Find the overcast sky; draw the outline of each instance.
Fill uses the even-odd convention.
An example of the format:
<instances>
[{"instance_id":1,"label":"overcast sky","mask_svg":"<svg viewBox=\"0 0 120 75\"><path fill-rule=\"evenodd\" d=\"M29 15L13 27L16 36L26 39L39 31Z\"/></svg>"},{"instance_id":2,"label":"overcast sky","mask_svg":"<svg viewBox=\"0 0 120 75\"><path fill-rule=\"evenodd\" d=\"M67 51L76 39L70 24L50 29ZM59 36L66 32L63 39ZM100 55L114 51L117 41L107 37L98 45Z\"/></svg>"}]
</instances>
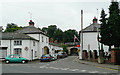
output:
<instances>
[{"instance_id":1,"label":"overcast sky","mask_svg":"<svg viewBox=\"0 0 120 75\"><path fill-rule=\"evenodd\" d=\"M48 27L50 25L58 25L56 26L64 31L70 29L74 29L78 31L80 30L80 23L81 25L80 18L80 10L83 10L84 14L84 28L92 23L92 18L93 20L94 16L98 17L98 18L99 20L101 10L102 8L105 9L105 10L108 15L108 8L110 4L111 0L1 0L0 6L1 8L0 12L1 16L0 21L1 19L0 25L2 25L5 29L5 27L7 24L8 23L14 23L18 25L19 26L28 26L28 23L30 19L30 15L29 12L33 13L32 14L32 19L35 23L35 26L38 27L42 28L43 27ZM97 15L97 8L98 10L98 16Z\"/></svg>"}]
</instances>

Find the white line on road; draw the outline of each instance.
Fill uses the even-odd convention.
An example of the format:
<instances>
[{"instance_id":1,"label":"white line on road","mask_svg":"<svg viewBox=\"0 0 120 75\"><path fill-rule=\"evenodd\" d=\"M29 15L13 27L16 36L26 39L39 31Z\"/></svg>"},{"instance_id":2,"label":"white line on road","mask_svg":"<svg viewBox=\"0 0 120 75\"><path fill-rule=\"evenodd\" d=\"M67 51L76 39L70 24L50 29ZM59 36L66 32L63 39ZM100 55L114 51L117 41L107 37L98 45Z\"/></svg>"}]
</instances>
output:
<instances>
[{"instance_id":1,"label":"white line on road","mask_svg":"<svg viewBox=\"0 0 120 75\"><path fill-rule=\"evenodd\" d=\"M55 68L55 67L52 69L58 69L60 68Z\"/></svg>"},{"instance_id":2,"label":"white line on road","mask_svg":"<svg viewBox=\"0 0 120 75\"><path fill-rule=\"evenodd\" d=\"M80 70L80 72L86 72L86 70Z\"/></svg>"},{"instance_id":3,"label":"white line on road","mask_svg":"<svg viewBox=\"0 0 120 75\"><path fill-rule=\"evenodd\" d=\"M40 66L40 68L45 68L47 66Z\"/></svg>"},{"instance_id":4,"label":"white line on road","mask_svg":"<svg viewBox=\"0 0 120 75\"><path fill-rule=\"evenodd\" d=\"M61 70L69 70L69 68L61 68Z\"/></svg>"},{"instance_id":5,"label":"white line on road","mask_svg":"<svg viewBox=\"0 0 120 75\"><path fill-rule=\"evenodd\" d=\"M78 69L72 69L69 71L76 71L80 69Z\"/></svg>"},{"instance_id":6,"label":"white line on road","mask_svg":"<svg viewBox=\"0 0 120 75\"><path fill-rule=\"evenodd\" d=\"M53 67L48 67L51 68L55 68Z\"/></svg>"},{"instance_id":7,"label":"white line on road","mask_svg":"<svg viewBox=\"0 0 120 75\"><path fill-rule=\"evenodd\" d=\"M89 73L99 73L99 71L89 71Z\"/></svg>"}]
</instances>

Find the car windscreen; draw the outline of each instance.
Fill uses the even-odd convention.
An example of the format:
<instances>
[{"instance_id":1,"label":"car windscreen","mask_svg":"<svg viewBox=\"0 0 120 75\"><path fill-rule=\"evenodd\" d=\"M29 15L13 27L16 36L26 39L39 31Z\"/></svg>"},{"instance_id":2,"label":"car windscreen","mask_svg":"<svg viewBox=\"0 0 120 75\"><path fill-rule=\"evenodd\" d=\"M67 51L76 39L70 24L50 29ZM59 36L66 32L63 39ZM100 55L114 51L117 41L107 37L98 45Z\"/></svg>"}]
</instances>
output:
<instances>
[{"instance_id":1,"label":"car windscreen","mask_svg":"<svg viewBox=\"0 0 120 75\"><path fill-rule=\"evenodd\" d=\"M47 57L51 55L45 55Z\"/></svg>"}]
</instances>

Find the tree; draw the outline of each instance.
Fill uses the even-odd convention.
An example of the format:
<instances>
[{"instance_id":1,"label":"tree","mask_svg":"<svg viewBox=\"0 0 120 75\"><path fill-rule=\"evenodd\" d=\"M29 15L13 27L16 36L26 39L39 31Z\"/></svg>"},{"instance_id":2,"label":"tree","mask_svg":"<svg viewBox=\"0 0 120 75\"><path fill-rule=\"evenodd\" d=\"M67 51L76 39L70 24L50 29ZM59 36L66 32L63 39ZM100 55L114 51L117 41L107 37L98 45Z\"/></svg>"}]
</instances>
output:
<instances>
[{"instance_id":1,"label":"tree","mask_svg":"<svg viewBox=\"0 0 120 75\"><path fill-rule=\"evenodd\" d=\"M107 20L106 17L105 19L106 15L105 13L102 9L101 16L102 19L100 20L101 22L100 32L101 36L101 42L106 45L110 46L114 45L114 47L119 47L120 45L120 14L119 16L120 12L118 4L119 6L119 3L117 2L111 2L111 4L109 8L109 14L110 14Z\"/></svg>"},{"instance_id":2,"label":"tree","mask_svg":"<svg viewBox=\"0 0 120 75\"><path fill-rule=\"evenodd\" d=\"M42 30L43 32L47 33L48 29L49 28L43 27Z\"/></svg>"},{"instance_id":3,"label":"tree","mask_svg":"<svg viewBox=\"0 0 120 75\"><path fill-rule=\"evenodd\" d=\"M66 52L68 55L68 50L66 45L62 45L63 49L63 52Z\"/></svg>"},{"instance_id":4,"label":"tree","mask_svg":"<svg viewBox=\"0 0 120 75\"><path fill-rule=\"evenodd\" d=\"M22 27L18 27L16 24L12 23L11 24L7 24L7 26L5 30L5 32L13 32L17 30L22 29Z\"/></svg>"},{"instance_id":5,"label":"tree","mask_svg":"<svg viewBox=\"0 0 120 75\"><path fill-rule=\"evenodd\" d=\"M73 42L74 40L74 36L75 34L78 38L78 32L76 30L72 30L70 29L66 31L65 31L63 35L64 42Z\"/></svg>"},{"instance_id":6,"label":"tree","mask_svg":"<svg viewBox=\"0 0 120 75\"><path fill-rule=\"evenodd\" d=\"M47 33L49 36L49 38L53 37L54 39L54 35L57 29L57 26L55 25L50 25L49 27L48 25Z\"/></svg>"},{"instance_id":7,"label":"tree","mask_svg":"<svg viewBox=\"0 0 120 75\"><path fill-rule=\"evenodd\" d=\"M55 33L54 35L54 39L55 39L60 43L64 42L63 41L63 31L62 30L58 28Z\"/></svg>"},{"instance_id":8,"label":"tree","mask_svg":"<svg viewBox=\"0 0 120 75\"><path fill-rule=\"evenodd\" d=\"M108 25L109 29L108 28L109 32L110 30L109 37L111 40L110 44L116 46L114 47L119 47L120 45L120 17L119 13L120 15L119 4L118 2L111 2L111 4L109 8L109 13L110 15L108 19L108 23L107 23L109 26Z\"/></svg>"},{"instance_id":9,"label":"tree","mask_svg":"<svg viewBox=\"0 0 120 75\"><path fill-rule=\"evenodd\" d=\"M47 36L48 34L49 38L53 38L53 41L57 40L59 42L57 43L69 42L73 42L74 36L75 35L78 37L79 36L77 31L75 30L70 30L72 29L66 30L64 33L59 27L58 29L56 25L51 25L49 26L47 27L49 28L43 27L42 30L43 32L47 32Z\"/></svg>"},{"instance_id":10,"label":"tree","mask_svg":"<svg viewBox=\"0 0 120 75\"><path fill-rule=\"evenodd\" d=\"M109 50L111 50L111 46L113 45L111 42L112 38L111 40L110 34L111 30L110 32L109 25L107 23L107 17L106 19L107 13L106 15L104 9L102 9L101 14L101 18L100 16L101 20L100 18L101 25L100 23L100 29L101 41L99 41L105 45L108 45L109 46Z\"/></svg>"}]
</instances>

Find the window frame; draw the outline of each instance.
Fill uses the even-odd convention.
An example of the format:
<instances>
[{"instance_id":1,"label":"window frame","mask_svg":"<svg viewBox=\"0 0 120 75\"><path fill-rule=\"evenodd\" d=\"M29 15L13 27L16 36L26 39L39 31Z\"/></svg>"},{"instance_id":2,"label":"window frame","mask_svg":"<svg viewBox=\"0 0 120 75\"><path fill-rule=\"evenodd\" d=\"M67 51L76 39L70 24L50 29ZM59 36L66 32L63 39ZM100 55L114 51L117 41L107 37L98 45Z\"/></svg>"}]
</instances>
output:
<instances>
[{"instance_id":1,"label":"window frame","mask_svg":"<svg viewBox=\"0 0 120 75\"><path fill-rule=\"evenodd\" d=\"M14 54L16 54L20 56L21 56L22 52L22 48L14 48Z\"/></svg>"},{"instance_id":2,"label":"window frame","mask_svg":"<svg viewBox=\"0 0 120 75\"><path fill-rule=\"evenodd\" d=\"M44 37L42 35L42 42L44 42Z\"/></svg>"},{"instance_id":3,"label":"window frame","mask_svg":"<svg viewBox=\"0 0 120 75\"><path fill-rule=\"evenodd\" d=\"M34 57L37 57L37 51L35 51L35 53Z\"/></svg>"},{"instance_id":4,"label":"window frame","mask_svg":"<svg viewBox=\"0 0 120 75\"><path fill-rule=\"evenodd\" d=\"M22 45L22 40L14 40L14 45Z\"/></svg>"},{"instance_id":5,"label":"window frame","mask_svg":"<svg viewBox=\"0 0 120 75\"><path fill-rule=\"evenodd\" d=\"M33 40L33 46L37 45L36 44L35 40L34 42Z\"/></svg>"}]
</instances>

